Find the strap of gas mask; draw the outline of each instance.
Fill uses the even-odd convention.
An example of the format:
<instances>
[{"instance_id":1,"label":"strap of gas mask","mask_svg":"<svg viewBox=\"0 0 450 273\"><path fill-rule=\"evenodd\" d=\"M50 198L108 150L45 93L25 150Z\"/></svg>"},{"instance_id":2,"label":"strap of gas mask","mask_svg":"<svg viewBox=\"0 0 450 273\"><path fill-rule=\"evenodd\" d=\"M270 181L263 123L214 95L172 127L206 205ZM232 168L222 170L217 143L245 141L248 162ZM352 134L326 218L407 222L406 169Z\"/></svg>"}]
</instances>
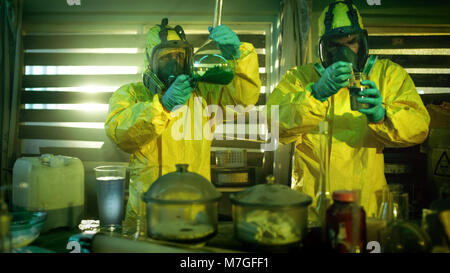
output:
<instances>
[{"instance_id":1,"label":"strap of gas mask","mask_svg":"<svg viewBox=\"0 0 450 273\"><path fill-rule=\"evenodd\" d=\"M181 40L187 42L184 30L183 29L180 25L177 25L173 28L169 28L167 27L168 23L168 18L163 18L161 22L159 35L161 42L161 44L163 44L167 43L168 31L170 30L174 30L177 34Z\"/></svg>"},{"instance_id":2,"label":"strap of gas mask","mask_svg":"<svg viewBox=\"0 0 450 273\"><path fill-rule=\"evenodd\" d=\"M162 44L163 44L167 42L168 30L167 28L168 20L167 18L163 18L161 22L159 36Z\"/></svg>"},{"instance_id":3,"label":"strap of gas mask","mask_svg":"<svg viewBox=\"0 0 450 273\"><path fill-rule=\"evenodd\" d=\"M178 25L176 25L174 29L176 33L177 33L181 40L186 41L187 41L186 38L185 33L182 27Z\"/></svg>"},{"instance_id":4,"label":"strap of gas mask","mask_svg":"<svg viewBox=\"0 0 450 273\"><path fill-rule=\"evenodd\" d=\"M351 24L352 22L352 27L356 28L357 26L360 30L361 28L361 26L359 24L357 11L353 8L353 5L351 0L347 0L346 3L349 9L347 13L349 18L350 18Z\"/></svg>"},{"instance_id":5,"label":"strap of gas mask","mask_svg":"<svg viewBox=\"0 0 450 273\"><path fill-rule=\"evenodd\" d=\"M341 2L337 2L330 4L324 20L325 28L325 33L327 33L331 31L332 27L333 15L334 17L333 12L334 8L337 3L343 3L343 1L339 1Z\"/></svg>"}]
</instances>

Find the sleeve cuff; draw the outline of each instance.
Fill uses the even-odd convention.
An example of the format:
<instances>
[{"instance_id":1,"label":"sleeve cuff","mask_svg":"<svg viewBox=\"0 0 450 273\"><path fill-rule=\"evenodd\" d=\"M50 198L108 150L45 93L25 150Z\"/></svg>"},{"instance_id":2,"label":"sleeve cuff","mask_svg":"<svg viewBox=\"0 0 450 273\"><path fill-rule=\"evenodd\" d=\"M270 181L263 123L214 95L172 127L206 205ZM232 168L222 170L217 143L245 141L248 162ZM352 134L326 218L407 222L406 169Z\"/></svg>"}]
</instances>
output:
<instances>
[{"instance_id":1,"label":"sleeve cuff","mask_svg":"<svg viewBox=\"0 0 450 273\"><path fill-rule=\"evenodd\" d=\"M161 115L162 119L166 119L170 120L172 118L171 111L170 111L163 106L161 99L162 101L162 97L158 94L153 97L152 102L156 111L161 113Z\"/></svg>"},{"instance_id":2,"label":"sleeve cuff","mask_svg":"<svg viewBox=\"0 0 450 273\"><path fill-rule=\"evenodd\" d=\"M324 99L316 97L316 93L313 91L313 87L315 83L316 82L312 82L308 84L305 89L310 92L311 96L315 99L323 103L324 102L328 100L328 98L324 98Z\"/></svg>"}]
</instances>

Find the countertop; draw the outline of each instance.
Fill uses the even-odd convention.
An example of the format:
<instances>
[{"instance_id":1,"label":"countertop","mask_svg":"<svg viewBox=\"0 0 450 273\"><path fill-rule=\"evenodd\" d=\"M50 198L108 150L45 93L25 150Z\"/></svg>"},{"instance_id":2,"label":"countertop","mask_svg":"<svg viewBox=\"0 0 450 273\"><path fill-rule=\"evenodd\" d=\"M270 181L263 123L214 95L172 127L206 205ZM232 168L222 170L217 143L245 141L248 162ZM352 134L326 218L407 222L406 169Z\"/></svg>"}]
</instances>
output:
<instances>
[{"instance_id":1,"label":"countertop","mask_svg":"<svg viewBox=\"0 0 450 273\"><path fill-rule=\"evenodd\" d=\"M269 248L263 248L259 246L252 246L241 242L234 236L233 223L230 221L222 221L218 223L218 230L216 235L205 243L193 247L185 245L173 243L159 242L145 236L142 240L158 245L159 243L161 246L170 245L180 247L186 246L186 249L192 249L199 251L224 253L231 252L302 252L306 248L310 251L319 250L320 246L318 242L319 237L317 231L313 229L309 229L303 245L292 245L288 247L278 248L271 247ZM84 232L78 228L57 228L41 234L29 247L35 248L33 252L44 252L69 253L73 251L73 247L68 247L69 239L73 236ZM120 234L116 233L114 236L121 238L130 238L130 233L126 234ZM319 251L323 251L322 247Z\"/></svg>"}]
</instances>

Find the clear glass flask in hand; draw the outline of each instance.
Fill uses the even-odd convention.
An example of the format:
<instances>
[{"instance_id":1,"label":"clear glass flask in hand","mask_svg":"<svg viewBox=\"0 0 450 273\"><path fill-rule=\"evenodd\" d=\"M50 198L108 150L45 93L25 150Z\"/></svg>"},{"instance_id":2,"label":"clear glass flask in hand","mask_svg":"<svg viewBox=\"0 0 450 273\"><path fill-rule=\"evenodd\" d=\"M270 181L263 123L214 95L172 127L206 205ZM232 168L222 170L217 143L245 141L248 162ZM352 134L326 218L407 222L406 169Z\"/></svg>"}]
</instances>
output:
<instances>
[{"instance_id":1,"label":"clear glass flask in hand","mask_svg":"<svg viewBox=\"0 0 450 273\"><path fill-rule=\"evenodd\" d=\"M234 73L236 65L236 61L233 57L230 59L224 56L216 43L209 38L195 53L193 57L193 77L195 81L226 85L230 83L234 77ZM214 28L221 24L221 17L223 0L216 0L213 27Z\"/></svg>"}]
</instances>

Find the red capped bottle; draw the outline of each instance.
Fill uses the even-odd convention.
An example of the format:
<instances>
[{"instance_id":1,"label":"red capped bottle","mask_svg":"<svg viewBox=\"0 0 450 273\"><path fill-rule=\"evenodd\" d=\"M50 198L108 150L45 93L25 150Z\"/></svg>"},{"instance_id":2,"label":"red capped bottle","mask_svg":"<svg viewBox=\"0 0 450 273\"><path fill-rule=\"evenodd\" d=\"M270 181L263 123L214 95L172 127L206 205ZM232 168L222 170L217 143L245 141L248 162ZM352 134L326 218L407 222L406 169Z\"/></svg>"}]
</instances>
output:
<instances>
[{"instance_id":1,"label":"red capped bottle","mask_svg":"<svg viewBox=\"0 0 450 273\"><path fill-rule=\"evenodd\" d=\"M359 191L343 191L335 191L332 196L334 203L327 209L326 216L326 231L328 244L338 253L359 253L365 251L366 241L366 215L364 209L359 204Z\"/></svg>"}]
</instances>

